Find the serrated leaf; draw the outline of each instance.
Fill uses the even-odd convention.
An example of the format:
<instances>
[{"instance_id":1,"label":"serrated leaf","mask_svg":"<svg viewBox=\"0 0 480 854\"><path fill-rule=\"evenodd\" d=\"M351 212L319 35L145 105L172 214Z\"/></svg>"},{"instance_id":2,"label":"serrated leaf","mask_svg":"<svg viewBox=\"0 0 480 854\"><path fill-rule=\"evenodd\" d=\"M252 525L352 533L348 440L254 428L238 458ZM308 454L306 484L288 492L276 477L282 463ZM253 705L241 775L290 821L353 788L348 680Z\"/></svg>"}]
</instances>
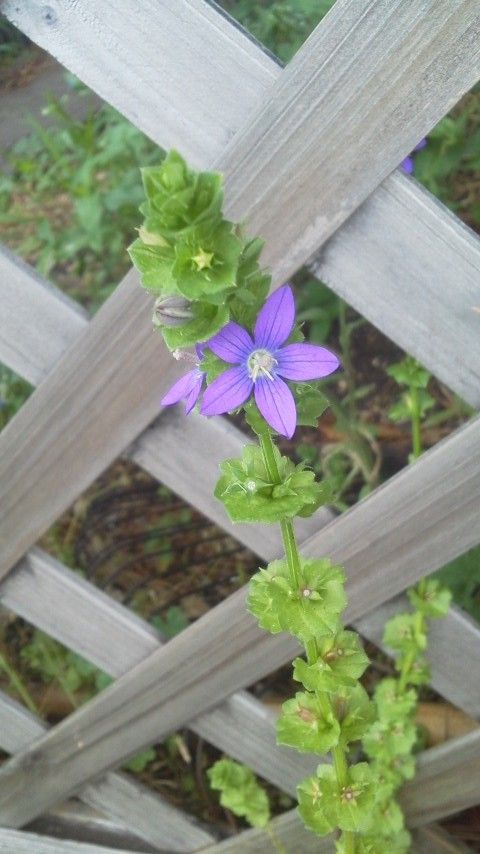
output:
<instances>
[{"instance_id":1,"label":"serrated leaf","mask_svg":"<svg viewBox=\"0 0 480 854\"><path fill-rule=\"evenodd\" d=\"M388 854L408 854L411 850L411 837L407 830L401 830L398 834L387 836L357 836L355 840L355 854ZM336 848L337 854L347 854L347 850L340 840Z\"/></svg>"},{"instance_id":2,"label":"serrated leaf","mask_svg":"<svg viewBox=\"0 0 480 854\"><path fill-rule=\"evenodd\" d=\"M404 652L412 650L421 650L426 648L427 642L425 631L418 628L415 614L399 614L388 620L386 624L383 639L384 644L390 648Z\"/></svg>"},{"instance_id":3,"label":"serrated leaf","mask_svg":"<svg viewBox=\"0 0 480 854\"><path fill-rule=\"evenodd\" d=\"M316 427L318 420L321 416L329 407L330 403L322 392L318 384L312 383L299 383L293 385L293 388L297 412L297 426L309 426Z\"/></svg>"},{"instance_id":4,"label":"serrated leaf","mask_svg":"<svg viewBox=\"0 0 480 854\"><path fill-rule=\"evenodd\" d=\"M401 361L392 365L387 368L387 373L395 379L398 384L410 386L424 390L427 386L431 376L429 372L411 356L407 356Z\"/></svg>"},{"instance_id":5,"label":"serrated leaf","mask_svg":"<svg viewBox=\"0 0 480 854\"><path fill-rule=\"evenodd\" d=\"M172 350L190 347L209 339L228 322L228 311L226 307L196 302L191 305L190 309L193 315L192 319L179 326L159 328L167 346Z\"/></svg>"},{"instance_id":6,"label":"serrated leaf","mask_svg":"<svg viewBox=\"0 0 480 854\"><path fill-rule=\"evenodd\" d=\"M325 485L316 481L314 472L305 470L304 464L296 465L275 448L275 456L280 479L279 483L272 482L265 465L261 448L256 445L247 445L243 450L242 458L229 459L223 462L220 467L223 474L215 487L215 496L223 502L230 517L235 522L255 522L272 523L299 515L310 515L330 496Z\"/></svg>"},{"instance_id":7,"label":"serrated leaf","mask_svg":"<svg viewBox=\"0 0 480 854\"><path fill-rule=\"evenodd\" d=\"M306 779L297 787L298 811L306 827L321 837L331 832L336 826L336 822L334 798L326 784L329 780L333 784L335 777L332 766L320 766L316 775ZM324 773L320 773L322 768L326 769Z\"/></svg>"},{"instance_id":8,"label":"serrated leaf","mask_svg":"<svg viewBox=\"0 0 480 854\"><path fill-rule=\"evenodd\" d=\"M282 631L289 632L304 642L316 638L331 634L338 629L338 617L346 605L343 570L339 567L332 565L329 560L311 560L301 557L302 586L298 590L292 586L287 562L283 560L271 562L266 569L262 569L250 580L247 608L258 620L260 626L273 634Z\"/></svg>"},{"instance_id":9,"label":"serrated leaf","mask_svg":"<svg viewBox=\"0 0 480 854\"><path fill-rule=\"evenodd\" d=\"M173 274L174 253L172 248L145 244L139 238L127 249L133 264L139 272L142 284L147 290L156 295L167 295L179 293Z\"/></svg>"},{"instance_id":10,"label":"serrated leaf","mask_svg":"<svg viewBox=\"0 0 480 854\"><path fill-rule=\"evenodd\" d=\"M364 736L362 742L365 752L369 757L388 760L397 756L410 754L417 739L417 727L411 722L407 720L398 720L394 722L376 721Z\"/></svg>"},{"instance_id":11,"label":"serrated leaf","mask_svg":"<svg viewBox=\"0 0 480 854\"><path fill-rule=\"evenodd\" d=\"M327 752L339 742L340 727L332 712L325 716L322 711L322 707L316 695L311 693L299 692L295 697L285 702L282 707L282 712L277 721L277 743L293 747L302 752L309 752L323 754Z\"/></svg>"},{"instance_id":12,"label":"serrated leaf","mask_svg":"<svg viewBox=\"0 0 480 854\"><path fill-rule=\"evenodd\" d=\"M249 824L258 827L265 827L270 817L270 808L267 794L258 782L251 769L230 759L225 758L216 762L207 772L211 787L221 792L220 803L240 817L245 817Z\"/></svg>"},{"instance_id":13,"label":"serrated leaf","mask_svg":"<svg viewBox=\"0 0 480 854\"><path fill-rule=\"evenodd\" d=\"M350 743L361 739L367 731L375 718L375 708L364 688L359 683L353 687L344 687L338 689L332 700L335 715L340 724L341 732L339 742L341 746L345 747Z\"/></svg>"},{"instance_id":14,"label":"serrated leaf","mask_svg":"<svg viewBox=\"0 0 480 854\"><path fill-rule=\"evenodd\" d=\"M414 588L410 588L407 592L408 597L413 607L426 617L433 618L439 618L444 617L447 613L451 602L452 596L451 591L447 588L443 586L436 580L426 579Z\"/></svg>"},{"instance_id":15,"label":"serrated leaf","mask_svg":"<svg viewBox=\"0 0 480 854\"><path fill-rule=\"evenodd\" d=\"M316 777L310 778L298 787L299 803L299 811L307 827L322 835L329 832L326 828L338 827L346 831L360 832L368 827L371 811L374 805L376 796L376 782L367 763L360 763L348 768L348 782L342 787L338 782L333 767L323 765L319 766Z\"/></svg>"},{"instance_id":16,"label":"serrated leaf","mask_svg":"<svg viewBox=\"0 0 480 854\"><path fill-rule=\"evenodd\" d=\"M302 659L296 659L293 663L294 669L293 678L301 682L308 691L317 691L336 692L339 686L353 686L366 669L370 661L364 651L357 633L342 630L334 635L323 639L318 643L319 657L315 663L309 664Z\"/></svg>"},{"instance_id":17,"label":"serrated leaf","mask_svg":"<svg viewBox=\"0 0 480 854\"><path fill-rule=\"evenodd\" d=\"M412 689L399 690L399 681L392 678L385 678L380 681L375 690L374 697L378 717L381 722L392 722L399 720L406 719L414 713L416 709L418 698L416 691Z\"/></svg>"},{"instance_id":18,"label":"serrated leaf","mask_svg":"<svg viewBox=\"0 0 480 854\"><path fill-rule=\"evenodd\" d=\"M420 686L429 684L431 680L431 672L429 664L423 656L417 656L408 669L408 676L407 680L408 684ZM395 662L396 669L400 672L402 670L404 661L404 656L402 653Z\"/></svg>"}]
</instances>

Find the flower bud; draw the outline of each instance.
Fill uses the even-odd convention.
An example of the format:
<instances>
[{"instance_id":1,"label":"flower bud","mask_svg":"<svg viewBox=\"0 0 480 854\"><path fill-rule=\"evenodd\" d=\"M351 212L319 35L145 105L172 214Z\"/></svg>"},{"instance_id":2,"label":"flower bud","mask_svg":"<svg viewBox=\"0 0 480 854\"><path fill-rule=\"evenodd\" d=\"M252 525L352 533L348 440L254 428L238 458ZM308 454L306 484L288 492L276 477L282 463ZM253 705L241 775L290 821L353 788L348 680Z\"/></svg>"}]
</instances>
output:
<instances>
[{"instance_id":1,"label":"flower bud","mask_svg":"<svg viewBox=\"0 0 480 854\"><path fill-rule=\"evenodd\" d=\"M174 327L183 325L192 319L193 315L190 302L182 297L178 296L161 296L155 301L152 319L154 325L158 327Z\"/></svg>"}]
</instances>

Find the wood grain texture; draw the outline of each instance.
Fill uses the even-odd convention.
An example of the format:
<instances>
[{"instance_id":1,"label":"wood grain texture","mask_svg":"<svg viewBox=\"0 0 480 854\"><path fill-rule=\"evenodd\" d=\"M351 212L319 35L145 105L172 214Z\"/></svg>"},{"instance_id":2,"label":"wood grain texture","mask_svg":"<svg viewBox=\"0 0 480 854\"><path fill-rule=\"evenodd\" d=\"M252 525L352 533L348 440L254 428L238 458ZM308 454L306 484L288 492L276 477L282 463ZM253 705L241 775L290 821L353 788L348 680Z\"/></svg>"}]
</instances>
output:
<instances>
[{"instance_id":1,"label":"wood grain texture","mask_svg":"<svg viewBox=\"0 0 480 854\"><path fill-rule=\"evenodd\" d=\"M480 10L476 0L413 0L338 0L286 68L258 114L234 138L219 162L227 173L229 215L236 220L248 210L248 227L267 241L263 257L273 268L275 281L281 282L297 270L401 161L450 108L480 78Z\"/></svg>"},{"instance_id":2,"label":"wood grain texture","mask_svg":"<svg viewBox=\"0 0 480 854\"><path fill-rule=\"evenodd\" d=\"M158 848L135 836L134 833L117 824L77 799L69 801L57 807L28 825L27 831L45 836L117 848L123 851L138 850L146 854L158 854Z\"/></svg>"},{"instance_id":3,"label":"wood grain texture","mask_svg":"<svg viewBox=\"0 0 480 854\"><path fill-rule=\"evenodd\" d=\"M392 68L403 99L411 93L412 79L417 87L409 102L416 115L433 117L432 102L440 109L437 97L441 92L443 110L470 80L480 48L470 46L480 20L480 12L473 0L461 0L461 13L452 18L445 1L417 0L398 10L397 25L385 31L385 0L368 3L343 0L333 9L289 67L268 104L252 123L253 130L240 134L219 161L227 174L228 212L238 218L252 216L252 227L257 230L259 211L263 204L264 226L258 230L270 240L268 253L279 253L274 266L277 271L298 261L284 230L285 199L281 169L282 190L274 183L275 206L270 195L244 197L244 188L252 177L257 193L268 172L264 157L270 160L275 150L291 176L297 173L292 168L302 150L302 163L317 168L315 158L319 151L333 163L341 150L332 128L342 126L350 115L364 145L386 116L378 107L378 98L385 82L392 83ZM152 418L160 395L174 369L145 325L148 297L135 291L135 276L130 274L64 359L0 437L0 490L5 490L4 513L0 526L0 576L5 574L50 523ZM345 86L352 71L348 57L359 48L368 21L369 35L363 95L354 87L357 107L367 95L377 105L377 125L371 114L352 109L352 103L340 103L331 117L328 111L318 123L329 87L341 78ZM378 183L377 158L364 165L348 183L349 204L335 188L336 205L345 218ZM304 209L311 218L329 223L328 192L318 195L315 181L308 181L309 191L322 212L315 213L305 197ZM56 9L42 6L41 25L56 33L64 10L79 9L60 2ZM407 143L390 115L381 149ZM316 237L309 248L301 237L303 260L334 227L331 223L321 236L312 224L307 233ZM279 134L277 113L294 98L296 106ZM453 54L461 48L471 61L450 66ZM425 79L436 80L435 98L426 98ZM281 243L276 243L270 225L280 216ZM225 38L231 25L219 16L216 21ZM304 131L303 150L297 132L302 125ZM112 329L122 328L122 336L112 337ZM7 5L6 11L16 15L19 8ZM440 81L439 62L448 78ZM297 190L304 190L300 168ZM39 506L38 495L52 498ZM235 189L235 175L241 188L240 196ZM429 106L422 110L420 93ZM301 109L306 115L296 128ZM271 147L271 132L275 132L275 146ZM367 140L361 135L368 124ZM416 56L415 71L409 69ZM101 413L102 431L97 429ZM318 56L323 57L317 70Z\"/></svg>"},{"instance_id":4,"label":"wood grain texture","mask_svg":"<svg viewBox=\"0 0 480 854\"><path fill-rule=\"evenodd\" d=\"M437 748L433 748L420 755L416 778L404 787L400 794L400 802L405 811L408 827L423 829L414 833L412 851L416 854L429 851L453 854L469 850L458 844L441 829L434 826L422 828L435 819L446 817L477 803L480 783L480 733L473 733L461 738L454 739ZM289 849L306 854L317 852L334 852L335 846L331 837L319 838L306 831L296 810L292 810L273 820L272 826L276 834ZM262 830L253 829L229 840L224 841L208 848L204 854L223 854L229 852L262 852L274 854L275 848Z\"/></svg>"},{"instance_id":5,"label":"wood grain texture","mask_svg":"<svg viewBox=\"0 0 480 854\"><path fill-rule=\"evenodd\" d=\"M387 179L329 241L310 266L310 270L398 344L416 357L435 375L474 407L480 406L480 319L473 309L479 304L480 257L480 239L411 178L397 172Z\"/></svg>"},{"instance_id":6,"label":"wood grain texture","mask_svg":"<svg viewBox=\"0 0 480 854\"><path fill-rule=\"evenodd\" d=\"M201 828L196 821L174 807L130 776L118 773L109 773L102 779L84 788L80 796L85 803L115 819L123 828L127 828L154 845L156 849L177 852L191 852L212 842L213 836ZM0 748L13 754L33 744L48 731L48 726L40 719L30 713L14 700L0 692Z\"/></svg>"},{"instance_id":7,"label":"wood grain texture","mask_svg":"<svg viewBox=\"0 0 480 854\"><path fill-rule=\"evenodd\" d=\"M46 837L34 833L13 830L6 828L0 828L0 852L7 854L45 854L125 854L125 849L114 848L98 845ZM130 849L130 854L141 854L141 849Z\"/></svg>"},{"instance_id":8,"label":"wood grain texture","mask_svg":"<svg viewBox=\"0 0 480 854\"><path fill-rule=\"evenodd\" d=\"M434 689L456 706L475 718L480 718L480 628L476 622L456 606L451 606L445 619L429 621L429 645L426 653L431 669L431 684ZM355 622L355 627L362 635L380 646L386 621L396 613L412 609L406 596L399 596L385 603Z\"/></svg>"},{"instance_id":9,"label":"wood grain texture","mask_svg":"<svg viewBox=\"0 0 480 854\"><path fill-rule=\"evenodd\" d=\"M125 674L162 644L156 631L130 611L39 549L33 549L6 579L0 589L0 599L2 604L84 657L115 678ZM189 723L191 729L226 753L247 764L259 774L290 794L295 794L296 785L316 767L316 759L276 745L274 716L267 708L248 693L241 691L231 697L211 712L205 713ZM0 744L12 753L30 745L35 736L35 728L32 735L32 717L27 710L21 715L17 704L13 702L13 715L6 706L0 720L5 726L0 738L8 740ZM18 741L23 732L23 742Z\"/></svg>"},{"instance_id":10,"label":"wood grain texture","mask_svg":"<svg viewBox=\"0 0 480 854\"><path fill-rule=\"evenodd\" d=\"M224 419L205 420L194 415L185 420L181 409L171 409L164 412L129 448L129 456L155 477L202 510L207 516L229 531L264 560L268 560L280 553L281 543L277 527L231 525L222 506L213 496L213 487L217 477L217 464L220 459L240 453L244 436ZM432 624L434 642L430 650L433 685L439 692L473 716L480 716L480 674L478 670L479 629L466 615L453 608L446 619ZM52 368L50 346L60 353L67 345L66 338L73 339L87 323L80 320L74 304L37 277L29 278L26 273L20 289L25 329L29 338L36 334L38 343L35 360L39 375L44 375ZM71 613L65 601L69 601L68 581L64 597L60 591L60 584L55 586L55 592L48 590L49 573L44 574L45 588L43 597L38 589L35 595L31 595L30 577L32 562L27 560L16 574L11 586L6 588L13 610L20 612L25 604L24 617L38 626L51 613L47 605L52 594L63 599L59 613ZM357 630L378 644L385 621L394 610L403 608L406 602L392 600L357 623ZM90 601L85 615L79 622L78 631L72 616L56 627L56 636L65 643L81 652L81 644L92 638L91 632L82 630L89 622ZM301 541L331 518L328 511L320 511L313 520L300 520L297 530ZM41 305L48 302L51 323L37 327L28 314L28 304ZM119 638L115 628L116 618L113 625L106 624L115 640L114 648L120 656L124 645L132 649L128 630L121 625ZM8 350L9 325L18 310L18 300L0 339L0 359ZM93 658L105 640L95 634L95 638L82 653ZM138 660L156 647L151 630L147 629L150 645L142 646ZM451 669L447 652L456 649L457 667ZM30 360L25 348L20 373L29 370ZM41 576L43 563L38 554L32 565L37 567L36 579ZM198 476L192 480L189 471L193 460ZM464 375L459 364L457 379ZM469 246L470 232L463 236ZM47 620L46 631L53 631ZM474 678L464 678L473 673L478 675ZM436 202L432 211L438 215ZM342 231L349 228L355 216ZM20 274L14 269L13 278ZM130 665L137 662L130 658Z\"/></svg>"},{"instance_id":11,"label":"wood grain texture","mask_svg":"<svg viewBox=\"0 0 480 854\"><path fill-rule=\"evenodd\" d=\"M0 277L1 307L0 360L35 386L39 384L58 361L71 343L87 325L87 315L78 305L40 277L34 269L0 245Z\"/></svg>"},{"instance_id":12,"label":"wood grain texture","mask_svg":"<svg viewBox=\"0 0 480 854\"><path fill-rule=\"evenodd\" d=\"M108 86L107 99L149 132L159 143L176 145L206 165L222 155L224 144L253 112L280 73L280 67L234 27L200 3L184 3L181 15L171 2L162 3L162 20L151 14L148 32L134 31L126 23L135 12L125 0L121 5L125 17L109 14L109 3L94 10L93 3L72 7L58 1L50 17L39 2L5 4L5 14L14 16L17 24L79 74L92 88ZM393 339L417 356L431 371L474 406L479 406L480 349L478 345L478 318L472 311L472 290L480 266L477 237L413 182L397 171L362 207L360 214L347 224L313 262L312 269ZM142 38L142 55L156 54L162 44L162 66L134 65L135 76L143 75L142 86L135 91L137 102L132 115L131 63L125 63L125 56L132 55L135 39ZM114 49L107 55L114 75L104 78L104 50L97 53L95 39L109 37L121 56L121 67ZM190 52L201 65L203 74L196 74L185 88L182 75ZM361 163L364 174L372 156L380 163L377 153L384 139L380 132ZM164 88L149 84L149 75L168 76L167 92L172 94L171 102L166 102ZM402 133L411 133L413 145L424 132L413 132L411 101L407 101L410 111ZM85 65L83 52L78 48L86 43L92 55L103 57ZM415 23L421 4L402 10ZM231 70L217 80L217 63L230 64ZM464 7L457 23L468 28L469 12ZM242 78L246 83L231 99L231 87ZM376 12L371 8L362 23L370 27ZM430 83L436 70L430 64L424 78ZM326 168L331 172L332 160L324 144ZM467 345L460 355L456 343L461 336ZM441 26L442 9L436 4L436 23ZM392 144L403 145L402 134L395 133ZM162 115L162 124L151 128L155 115ZM399 31L406 24L395 15ZM309 246L307 256L315 251L319 243ZM214 49L201 55L203 44ZM243 78L232 76L240 73L237 65L241 62ZM414 84L409 68L403 71ZM79 44L72 40L72 25ZM285 232L282 209L281 236ZM407 150L396 156L395 165ZM184 35L190 25L189 42ZM304 194L300 203L306 212ZM462 358L464 351L469 353L468 361ZM475 62L469 70L475 75ZM401 110L397 120L404 122Z\"/></svg>"},{"instance_id":13,"label":"wood grain texture","mask_svg":"<svg viewBox=\"0 0 480 854\"><path fill-rule=\"evenodd\" d=\"M272 84L279 71L275 62L237 27L233 25L212 6L200 0L142 0L141 15L135 0L82 0L81 4L60 0L50 0L48 6L41 0L2 0L2 12L22 30L155 141L164 147L180 146L183 153L194 165L206 167L224 150L233 133L246 122Z\"/></svg>"},{"instance_id":14,"label":"wood grain texture","mask_svg":"<svg viewBox=\"0 0 480 854\"><path fill-rule=\"evenodd\" d=\"M0 491L2 495L2 518L0 522L0 578L27 550L40 534L147 425L158 412L161 395L181 370L181 366L172 359L151 327L149 297L139 286L136 274L131 271L66 354L0 435Z\"/></svg>"},{"instance_id":15,"label":"wood grain texture","mask_svg":"<svg viewBox=\"0 0 480 854\"><path fill-rule=\"evenodd\" d=\"M267 636L259 630L244 609L244 591L239 591L119 679L116 683L37 742L34 752L26 751L8 762L0 771L0 817L5 824L24 823L64 795L75 791L84 783L190 720L192 708L198 713L212 708L240 687L245 686L291 658L298 648L291 638ZM347 619L356 619L405 586L471 546L478 533L476 529L480 500L480 422L478 418L430 451L355 508L341 516L305 543L303 550L312 555L329 555L347 567L349 602Z\"/></svg>"},{"instance_id":16,"label":"wood grain texture","mask_svg":"<svg viewBox=\"0 0 480 854\"><path fill-rule=\"evenodd\" d=\"M409 826L414 827L430 823L438 819L454 814L478 803L478 795L480 787L480 731L475 731L464 736L450 740L440 746L432 748L419 756L415 778L402 789L399 800L408 817Z\"/></svg>"}]
</instances>

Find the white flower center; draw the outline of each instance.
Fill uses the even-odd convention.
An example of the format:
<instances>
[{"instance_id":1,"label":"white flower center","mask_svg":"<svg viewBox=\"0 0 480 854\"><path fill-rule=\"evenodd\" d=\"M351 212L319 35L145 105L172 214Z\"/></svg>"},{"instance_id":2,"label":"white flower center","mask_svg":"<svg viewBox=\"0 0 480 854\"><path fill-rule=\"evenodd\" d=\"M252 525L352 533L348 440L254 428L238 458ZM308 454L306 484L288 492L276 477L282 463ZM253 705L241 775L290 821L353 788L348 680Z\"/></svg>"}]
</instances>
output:
<instances>
[{"instance_id":1,"label":"white flower center","mask_svg":"<svg viewBox=\"0 0 480 854\"><path fill-rule=\"evenodd\" d=\"M247 369L252 380L255 382L259 376L266 376L268 379L273 380L272 370L278 362L270 352L264 349L260 349L252 352L247 361Z\"/></svg>"}]
</instances>

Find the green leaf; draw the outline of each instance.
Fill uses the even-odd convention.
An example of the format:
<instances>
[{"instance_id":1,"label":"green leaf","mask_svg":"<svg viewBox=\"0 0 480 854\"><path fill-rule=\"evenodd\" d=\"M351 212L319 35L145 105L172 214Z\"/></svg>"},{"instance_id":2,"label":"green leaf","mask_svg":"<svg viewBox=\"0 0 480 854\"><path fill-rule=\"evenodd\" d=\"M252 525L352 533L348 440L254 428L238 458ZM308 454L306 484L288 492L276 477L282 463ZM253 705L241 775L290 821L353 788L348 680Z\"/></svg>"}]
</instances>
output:
<instances>
[{"instance_id":1,"label":"green leaf","mask_svg":"<svg viewBox=\"0 0 480 854\"><path fill-rule=\"evenodd\" d=\"M312 560L301 557L302 586L300 590L291 586L288 566L285 560L274 561L254 575L250 582L247 608L258 620L260 626L273 634L283 631L289 632L304 642L330 634L338 630L338 617L347 604L344 589L344 576L341 568L332 564L328 559Z\"/></svg>"},{"instance_id":2,"label":"green leaf","mask_svg":"<svg viewBox=\"0 0 480 854\"><path fill-rule=\"evenodd\" d=\"M166 295L178 293L178 289L173 274L174 253L171 247L148 245L138 239L127 249L133 264L140 273L142 285L152 293L157 295L162 294Z\"/></svg>"},{"instance_id":3,"label":"green leaf","mask_svg":"<svg viewBox=\"0 0 480 854\"><path fill-rule=\"evenodd\" d=\"M310 515L329 498L329 492L325 485L316 481L314 472L306 471L303 463L296 465L275 448L275 455L281 483L276 483L271 480L265 465L261 449L256 445L247 445L243 450L243 457L230 459L223 462L220 467L223 474L216 485L215 496L223 502L230 517L235 522L255 522L272 523L299 515Z\"/></svg>"},{"instance_id":4,"label":"green leaf","mask_svg":"<svg viewBox=\"0 0 480 854\"><path fill-rule=\"evenodd\" d=\"M172 350L190 347L209 339L228 322L228 309L224 306L218 306L197 302L192 304L190 309L193 315L192 319L180 326L170 327L163 327L159 329L168 347Z\"/></svg>"},{"instance_id":5,"label":"green leaf","mask_svg":"<svg viewBox=\"0 0 480 854\"><path fill-rule=\"evenodd\" d=\"M392 678L385 678L380 681L375 690L374 697L379 720L383 722L391 722L408 718L415 712L418 699L416 691L412 689L407 689L401 692L399 690L399 681Z\"/></svg>"},{"instance_id":6,"label":"green leaf","mask_svg":"<svg viewBox=\"0 0 480 854\"><path fill-rule=\"evenodd\" d=\"M355 854L388 854L408 854L411 850L411 837L407 830L401 830L398 834L387 836L382 835L374 836L356 837L355 842ZM347 854L347 849L341 844L337 843L336 850L338 854Z\"/></svg>"},{"instance_id":7,"label":"green leaf","mask_svg":"<svg viewBox=\"0 0 480 854\"><path fill-rule=\"evenodd\" d=\"M418 630L415 614L399 614L390 619L386 624L383 639L384 644L393 649L402 651L403 652L421 650L425 649L427 644L427 638L424 630Z\"/></svg>"},{"instance_id":8,"label":"green leaf","mask_svg":"<svg viewBox=\"0 0 480 854\"><path fill-rule=\"evenodd\" d=\"M190 624L183 609L177 606L171 606L167 611L164 618L158 615L153 616L149 621L165 638L171 638L182 632Z\"/></svg>"},{"instance_id":9,"label":"green leaf","mask_svg":"<svg viewBox=\"0 0 480 854\"><path fill-rule=\"evenodd\" d=\"M177 152L171 151L160 166L149 167L142 170L142 176L148 201L141 208L146 217L145 223L147 230L175 240L183 233L199 225L207 225L212 228L221 221L221 209L223 201L223 177L218 173L196 173L188 168L185 162Z\"/></svg>"},{"instance_id":10,"label":"green leaf","mask_svg":"<svg viewBox=\"0 0 480 854\"><path fill-rule=\"evenodd\" d=\"M209 384L222 373L223 373L228 366L227 364L206 347L203 354L200 364L200 370L206 374L207 384Z\"/></svg>"},{"instance_id":11,"label":"green leaf","mask_svg":"<svg viewBox=\"0 0 480 854\"><path fill-rule=\"evenodd\" d=\"M395 722L378 721L373 724L363 738L362 744L365 752L370 758L386 759L390 759L399 755L410 754L417 740L417 727L408 720L404 721L400 719Z\"/></svg>"},{"instance_id":12,"label":"green leaf","mask_svg":"<svg viewBox=\"0 0 480 854\"><path fill-rule=\"evenodd\" d=\"M430 683L431 679L431 673L429 665L425 658L422 656L417 656L411 665L408 671L408 683L412 685L426 685ZM398 657L395 664L397 671L401 672L404 661L404 656L403 654Z\"/></svg>"},{"instance_id":13,"label":"green leaf","mask_svg":"<svg viewBox=\"0 0 480 854\"><path fill-rule=\"evenodd\" d=\"M156 752L152 747L137 754L124 764L124 768L133 772L140 772L144 770L150 762L152 762L156 757Z\"/></svg>"},{"instance_id":14,"label":"green leaf","mask_svg":"<svg viewBox=\"0 0 480 854\"><path fill-rule=\"evenodd\" d=\"M319 384L309 383L300 383L292 385L296 404L297 414L297 426L309 426L316 427L318 420L329 407L330 403L320 389Z\"/></svg>"},{"instance_id":15,"label":"green leaf","mask_svg":"<svg viewBox=\"0 0 480 854\"><path fill-rule=\"evenodd\" d=\"M198 227L188 232L175 246L175 261L173 267L173 272L179 292L190 300L206 300L214 304L223 304L228 291L232 291L236 286L237 270L243 243L233 233L232 223L224 222L213 230Z\"/></svg>"},{"instance_id":16,"label":"green leaf","mask_svg":"<svg viewBox=\"0 0 480 854\"><path fill-rule=\"evenodd\" d=\"M286 701L282 707L282 713L277 721L277 743L293 747L302 752L309 752L323 754L338 744L340 727L332 712L325 716L322 712L322 708L316 695L312 693L298 692L294 698Z\"/></svg>"},{"instance_id":17,"label":"green leaf","mask_svg":"<svg viewBox=\"0 0 480 854\"><path fill-rule=\"evenodd\" d=\"M387 373L394 378L399 385L405 385L421 389L426 388L431 377L430 373L411 356L407 356L401 361L392 365L387 369Z\"/></svg>"},{"instance_id":18,"label":"green leaf","mask_svg":"<svg viewBox=\"0 0 480 854\"><path fill-rule=\"evenodd\" d=\"M339 686L353 686L366 669L369 663L358 636L355 632L342 630L334 635L323 639L318 643L319 657L315 663L310 664L299 658L293 662L294 670L293 676L295 680L301 682L308 691L317 691L336 692Z\"/></svg>"},{"instance_id":19,"label":"green leaf","mask_svg":"<svg viewBox=\"0 0 480 854\"><path fill-rule=\"evenodd\" d=\"M336 694L332 696L332 702L335 715L341 726L340 745L345 747L350 743L361 739L369 728L375 718L375 708L364 688L359 683L353 687L347 687L339 688Z\"/></svg>"},{"instance_id":20,"label":"green leaf","mask_svg":"<svg viewBox=\"0 0 480 854\"><path fill-rule=\"evenodd\" d=\"M238 323L248 329L252 329L259 311L267 297L271 284L271 276L259 268L258 259L263 247L263 241L257 238L246 243L242 251L239 261L236 280L237 287L234 293L229 299L229 308L233 319Z\"/></svg>"},{"instance_id":21,"label":"green leaf","mask_svg":"<svg viewBox=\"0 0 480 854\"><path fill-rule=\"evenodd\" d=\"M408 589L407 594L412 606L426 617L433 618L439 618L444 617L447 613L451 602L452 596L451 591L445 587L441 585L439 581L427 579L416 587Z\"/></svg>"},{"instance_id":22,"label":"green leaf","mask_svg":"<svg viewBox=\"0 0 480 854\"><path fill-rule=\"evenodd\" d=\"M348 768L348 783L344 786L339 785L332 766L320 765L317 771L317 776L304 781L298 788L299 812L306 825L320 835L324 835L335 827L348 831L360 832L368 827L371 811L374 805L376 796L376 781L367 763L360 763Z\"/></svg>"},{"instance_id":23,"label":"green leaf","mask_svg":"<svg viewBox=\"0 0 480 854\"><path fill-rule=\"evenodd\" d=\"M331 790L335 780L334 772L332 766L319 766L316 775L306 779L297 787L298 811L306 827L321 837L330 833L337 825L336 821L334 796ZM327 788L327 783L331 784Z\"/></svg>"},{"instance_id":24,"label":"green leaf","mask_svg":"<svg viewBox=\"0 0 480 854\"><path fill-rule=\"evenodd\" d=\"M270 817L270 809L267 795L250 769L230 759L225 758L216 762L207 772L211 787L216 790L220 791L220 803L239 817L245 817L249 824L255 827L265 827Z\"/></svg>"}]
</instances>

